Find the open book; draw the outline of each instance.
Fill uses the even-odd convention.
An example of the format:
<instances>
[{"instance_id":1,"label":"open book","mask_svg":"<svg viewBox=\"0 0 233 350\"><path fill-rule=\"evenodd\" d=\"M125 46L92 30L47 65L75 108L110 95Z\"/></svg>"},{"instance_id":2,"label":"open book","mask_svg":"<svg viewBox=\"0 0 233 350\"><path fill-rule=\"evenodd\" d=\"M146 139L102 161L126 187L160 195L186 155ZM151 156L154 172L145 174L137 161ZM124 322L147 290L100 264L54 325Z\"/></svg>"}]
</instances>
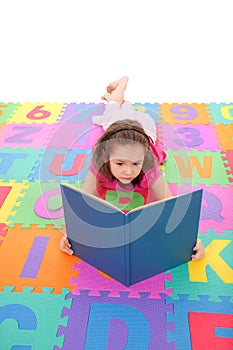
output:
<instances>
[{"instance_id":1,"label":"open book","mask_svg":"<svg viewBox=\"0 0 233 350\"><path fill-rule=\"evenodd\" d=\"M112 204L104 200L69 185L61 184L61 190L67 235L75 255L96 268L101 270L123 284L128 286L165 271L190 260L197 238L203 189L144 205L130 211L126 214Z\"/></svg>"}]
</instances>

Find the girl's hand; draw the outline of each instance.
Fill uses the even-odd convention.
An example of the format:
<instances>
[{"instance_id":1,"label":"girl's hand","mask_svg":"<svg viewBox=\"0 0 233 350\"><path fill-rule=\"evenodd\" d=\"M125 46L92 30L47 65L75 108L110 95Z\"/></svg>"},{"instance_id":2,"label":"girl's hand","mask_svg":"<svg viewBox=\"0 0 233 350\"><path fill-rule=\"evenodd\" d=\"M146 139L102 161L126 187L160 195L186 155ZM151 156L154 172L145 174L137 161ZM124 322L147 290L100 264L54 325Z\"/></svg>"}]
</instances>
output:
<instances>
[{"instance_id":1,"label":"girl's hand","mask_svg":"<svg viewBox=\"0 0 233 350\"><path fill-rule=\"evenodd\" d=\"M63 236L60 241L60 250L70 255L72 255L73 254L73 250L71 248L71 244L70 244L66 235L63 235Z\"/></svg>"},{"instance_id":2,"label":"girl's hand","mask_svg":"<svg viewBox=\"0 0 233 350\"><path fill-rule=\"evenodd\" d=\"M203 244L201 243L202 242L198 240L194 248L193 249L195 252L196 250L196 253L192 255L192 260L197 260L203 258L205 256L205 252Z\"/></svg>"}]
</instances>

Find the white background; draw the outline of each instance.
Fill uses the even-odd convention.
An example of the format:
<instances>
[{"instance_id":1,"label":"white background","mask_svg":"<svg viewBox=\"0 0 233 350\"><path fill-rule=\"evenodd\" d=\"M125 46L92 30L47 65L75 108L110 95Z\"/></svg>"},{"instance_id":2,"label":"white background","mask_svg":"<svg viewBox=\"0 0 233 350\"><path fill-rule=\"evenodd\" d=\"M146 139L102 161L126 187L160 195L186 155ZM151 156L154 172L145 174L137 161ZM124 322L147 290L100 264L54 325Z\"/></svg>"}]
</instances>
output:
<instances>
[{"instance_id":1,"label":"white background","mask_svg":"<svg viewBox=\"0 0 233 350\"><path fill-rule=\"evenodd\" d=\"M233 18L230 6L231 0L212 1L206 0L197 1L165 0L120 0L116 1L106 0L42 0L38 1L28 0L5 0L0 2L0 101L9 102L100 102L100 97L107 83L123 75L130 76L126 98L133 102L179 102L233 102L233 97Z\"/></svg>"}]
</instances>

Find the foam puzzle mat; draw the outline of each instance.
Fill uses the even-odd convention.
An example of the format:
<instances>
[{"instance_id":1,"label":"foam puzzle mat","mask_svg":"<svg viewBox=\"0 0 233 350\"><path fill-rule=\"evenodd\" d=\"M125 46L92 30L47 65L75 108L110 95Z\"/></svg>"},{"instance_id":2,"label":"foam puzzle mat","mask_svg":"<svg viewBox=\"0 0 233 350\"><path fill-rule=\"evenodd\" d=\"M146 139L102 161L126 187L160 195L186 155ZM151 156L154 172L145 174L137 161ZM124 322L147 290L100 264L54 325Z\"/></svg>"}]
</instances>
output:
<instances>
[{"instance_id":1,"label":"foam puzzle mat","mask_svg":"<svg viewBox=\"0 0 233 350\"><path fill-rule=\"evenodd\" d=\"M0 350L56 350L60 349L69 350L147 350L191 350L233 350L233 147L233 103L172 104L144 103L133 104L136 109L150 114L158 128L158 135L167 153L167 159L161 168L173 195L195 189L204 188L198 238L199 236L205 248L205 259L189 262L129 287L123 285L76 257L66 255L59 250L59 242L64 229L64 222L60 188L60 183L67 183L80 187L85 177L91 157L91 150L95 141L102 133L102 127L92 124L92 116L103 114L104 104L84 103L11 103L1 102L0 107L0 344Z\"/></svg>"}]
</instances>

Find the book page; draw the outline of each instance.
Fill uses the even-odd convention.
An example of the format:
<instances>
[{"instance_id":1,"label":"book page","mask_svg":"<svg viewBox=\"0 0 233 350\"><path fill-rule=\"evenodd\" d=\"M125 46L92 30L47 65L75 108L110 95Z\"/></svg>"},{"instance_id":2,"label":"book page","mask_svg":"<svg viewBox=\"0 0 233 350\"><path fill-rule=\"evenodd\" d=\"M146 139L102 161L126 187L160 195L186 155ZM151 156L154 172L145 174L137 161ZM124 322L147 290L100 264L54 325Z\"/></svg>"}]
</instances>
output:
<instances>
[{"instance_id":1,"label":"book page","mask_svg":"<svg viewBox=\"0 0 233 350\"><path fill-rule=\"evenodd\" d=\"M79 188L77 188L69 184L62 184L62 185L70 188L82 194L95 200L100 202L108 207L112 208L121 212L125 215L127 215L130 213L141 210L148 207L161 204L163 202L173 200L176 198L184 196L188 194L188 193L167 198L146 204L143 205L135 208L131 210L127 213L125 213L120 209L111 203L110 203L105 200L87 192L86 192Z\"/></svg>"},{"instance_id":2,"label":"book page","mask_svg":"<svg viewBox=\"0 0 233 350\"><path fill-rule=\"evenodd\" d=\"M100 202L108 207L112 208L121 212L124 214L124 212L114 205L101 198L87 192L86 192L79 188L77 188L69 184L62 184L62 185L71 189L82 194L83 195L93 199L97 201L98 202Z\"/></svg>"}]
</instances>

